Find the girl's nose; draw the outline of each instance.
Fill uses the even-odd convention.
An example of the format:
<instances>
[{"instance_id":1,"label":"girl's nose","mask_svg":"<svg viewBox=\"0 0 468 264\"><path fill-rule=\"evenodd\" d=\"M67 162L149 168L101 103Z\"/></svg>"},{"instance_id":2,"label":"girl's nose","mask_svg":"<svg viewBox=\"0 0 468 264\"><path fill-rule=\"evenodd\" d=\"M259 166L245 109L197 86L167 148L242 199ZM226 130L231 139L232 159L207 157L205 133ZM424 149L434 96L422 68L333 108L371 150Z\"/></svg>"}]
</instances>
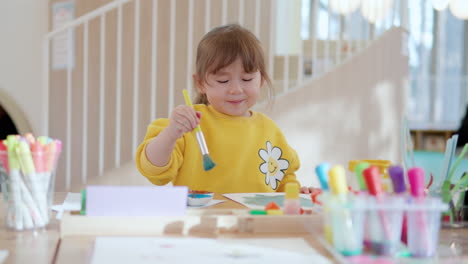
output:
<instances>
[{"instance_id":1,"label":"girl's nose","mask_svg":"<svg viewBox=\"0 0 468 264\"><path fill-rule=\"evenodd\" d=\"M242 89L241 85L237 82L232 82L232 83L229 89L229 93L232 94L237 94L242 93Z\"/></svg>"}]
</instances>

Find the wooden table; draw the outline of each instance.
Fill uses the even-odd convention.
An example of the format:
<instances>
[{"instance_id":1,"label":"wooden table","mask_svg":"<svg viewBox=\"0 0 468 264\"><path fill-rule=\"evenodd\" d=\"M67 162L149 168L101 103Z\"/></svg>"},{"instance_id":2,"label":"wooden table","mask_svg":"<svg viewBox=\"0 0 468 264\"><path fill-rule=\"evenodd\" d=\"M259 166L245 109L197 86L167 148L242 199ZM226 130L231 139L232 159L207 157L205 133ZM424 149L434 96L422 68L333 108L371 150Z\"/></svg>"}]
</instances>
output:
<instances>
[{"instance_id":1,"label":"wooden table","mask_svg":"<svg viewBox=\"0 0 468 264\"><path fill-rule=\"evenodd\" d=\"M93 244L95 239L95 236L71 236L60 239L59 228L59 222L53 218L46 230L34 232L30 231L17 232L5 228L4 215L4 209L0 214L0 249L7 249L9 253L6 263L88 263L92 255ZM440 236L439 251L440 260L430 263L468 263L468 229L442 229ZM313 234L292 235L278 234L259 235L257 234L222 234L220 238L269 238L302 237L309 245L328 258L333 259L333 257L317 239L321 234L321 229L317 227L317 233ZM245 207L230 200L209 208L212 209L241 209ZM55 199L55 204L61 203L64 199L67 193L57 193ZM402 259L401 263L427 263L427 260ZM220 195L215 195L215 199L225 199Z\"/></svg>"}]
</instances>

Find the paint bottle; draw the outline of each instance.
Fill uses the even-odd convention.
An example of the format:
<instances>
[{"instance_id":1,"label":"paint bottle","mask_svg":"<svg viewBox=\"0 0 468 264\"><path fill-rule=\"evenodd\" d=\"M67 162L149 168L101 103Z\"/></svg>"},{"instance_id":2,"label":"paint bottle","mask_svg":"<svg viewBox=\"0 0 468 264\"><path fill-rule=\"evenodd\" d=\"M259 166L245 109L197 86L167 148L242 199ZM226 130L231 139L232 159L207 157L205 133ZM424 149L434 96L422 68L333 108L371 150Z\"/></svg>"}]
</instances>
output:
<instances>
[{"instance_id":1,"label":"paint bottle","mask_svg":"<svg viewBox=\"0 0 468 264\"><path fill-rule=\"evenodd\" d=\"M285 187L285 198L283 206L283 209L285 214L294 215L299 215L301 207L300 203L299 194L299 188L298 184L294 183L287 183Z\"/></svg>"}]
</instances>

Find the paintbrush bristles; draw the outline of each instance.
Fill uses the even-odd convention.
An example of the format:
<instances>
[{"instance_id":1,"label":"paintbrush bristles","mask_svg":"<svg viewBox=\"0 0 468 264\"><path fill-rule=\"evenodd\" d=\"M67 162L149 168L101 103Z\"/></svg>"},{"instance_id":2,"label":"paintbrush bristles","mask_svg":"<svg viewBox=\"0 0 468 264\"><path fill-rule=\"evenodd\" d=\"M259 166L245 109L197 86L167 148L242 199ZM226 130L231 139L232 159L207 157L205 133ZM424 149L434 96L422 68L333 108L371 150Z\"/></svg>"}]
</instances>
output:
<instances>
[{"instance_id":1,"label":"paintbrush bristles","mask_svg":"<svg viewBox=\"0 0 468 264\"><path fill-rule=\"evenodd\" d=\"M209 171L210 170L217 165L214 163L209 155L210 154L204 154L203 157L203 166L205 171Z\"/></svg>"}]
</instances>

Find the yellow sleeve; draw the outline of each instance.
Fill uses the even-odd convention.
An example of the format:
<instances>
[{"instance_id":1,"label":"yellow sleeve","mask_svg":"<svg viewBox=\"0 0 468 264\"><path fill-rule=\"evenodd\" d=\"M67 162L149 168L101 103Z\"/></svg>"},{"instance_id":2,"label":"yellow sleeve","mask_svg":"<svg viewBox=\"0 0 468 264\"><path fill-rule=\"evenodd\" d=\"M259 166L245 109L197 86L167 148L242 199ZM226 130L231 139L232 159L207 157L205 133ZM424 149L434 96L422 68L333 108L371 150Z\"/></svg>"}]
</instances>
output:
<instances>
[{"instance_id":1,"label":"yellow sleeve","mask_svg":"<svg viewBox=\"0 0 468 264\"><path fill-rule=\"evenodd\" d=\"M296 180L296 176L295 172L299 169L300 165L300 162L297 153L294 149L290 148L293 158L291 159L291 163L289 167L285 172L285 174L283 178L280 182L278 187L275 192L285 192L285 187L287 183L292 183L290 182L297 183L299 186L300 189L301 185L297 179Z\"/></svg>"},{"instance_id":2,"label":"yellow sleeve","mask_svg":"<svg viewBox=\"0 0 468 264\"><path fill-rule=\"evenodd\" d=\"M183 137L177 140L176 145L171 155L169 163L163 167L156 166L149 161L146 155L146 145L163 130L169 125L169 119L158 119L149 125L144 139L137 149L136 156L136 165L141 174L147 178L151 182L156 185L164 185L174 180L180 167L183 163L184 141Z\"/></svg>"}]
</instances>

